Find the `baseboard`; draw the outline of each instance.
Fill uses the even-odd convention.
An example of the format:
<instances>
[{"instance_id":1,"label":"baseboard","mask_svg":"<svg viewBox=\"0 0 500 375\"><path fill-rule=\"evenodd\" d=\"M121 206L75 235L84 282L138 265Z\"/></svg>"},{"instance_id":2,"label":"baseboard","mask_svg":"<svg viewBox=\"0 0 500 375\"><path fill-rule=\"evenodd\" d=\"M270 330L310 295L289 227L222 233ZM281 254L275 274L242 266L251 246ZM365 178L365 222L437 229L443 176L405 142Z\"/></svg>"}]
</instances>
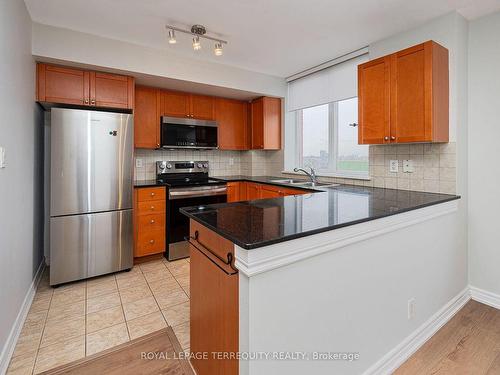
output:
<instances>
[{"instance_id":1,"label":"baseboard","mask_svg":"<svg viewBox=\"0 0 500 375\"><path fill-rule=\"evenodd\" d=\"M470 292L473 300L487 305L493 307L497 309L500 309L500 295L481 289L471 286L470 287Z\"/></svg>"},{"instance_id":2,"label":"baseboard","mask_svg":"<svg viewBox=\"0 0 500 375\"><path fill-rule=\"evenodd\" d=\"M11 357L13 353L23 325L32 303L38 285L42 277L45 266L45 262L43 259L26 294L20 310L10 332L4 347L0 355L0 374L5 374L7 370Z\"/></svg>"},{"instance_id":3,"label":"baseboard","mask_svg":"<svg viewBox=\"0 0 500 375\"><path fill-rule=\"evenodd\" d=\"M365 375L382 375L391 374L413 354L441 328L446 323L471 299L471 294L468 286L456 296L441 309L398 345L362 374Z\"/></svg>"}]
</instances>

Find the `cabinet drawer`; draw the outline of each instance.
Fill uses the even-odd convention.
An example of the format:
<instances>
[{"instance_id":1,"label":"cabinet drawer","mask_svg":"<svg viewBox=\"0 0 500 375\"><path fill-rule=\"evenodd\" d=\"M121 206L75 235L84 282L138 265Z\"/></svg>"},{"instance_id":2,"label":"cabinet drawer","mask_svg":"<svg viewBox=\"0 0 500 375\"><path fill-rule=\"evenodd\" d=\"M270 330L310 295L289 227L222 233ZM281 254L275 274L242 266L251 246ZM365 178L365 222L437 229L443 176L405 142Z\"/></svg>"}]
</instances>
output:
<instances>
[{"instance_id":1,"label":"cabinet drawer","mask_svg":"<svg viewBox=\"0 0 500 375\"><path fill-rule=\"evenodd\" d=\"M165 251L165 233L164 229L152 230L144 231L144 234L141 230L138 234L136 244L136 255L142 256L161 252Z\"/></svg>"},{"instance_id":2,"label":"cabinet drawer","mask_svg":"<svg viewBox=\"0 0 500 375\"><path fill-rule=\"evenodd\" d=\"M166 195L165 188L163 187L154 187L150 188L138 188L137 193L137 200L138 202L142 202L160 200L164 200L166 199Z\"/></svg>"},{"instance_id":3,"label":"cabinet drawer","mask_svg":"<svg viewBox=\"0 0 500 375\"><path fill-rule=\"evenodd\" d=\"M166 202L164 201L158 200L156 201L155 201L138 202L137 207L137 214L140 215L146 215L160 213L164 213L166 208Z\"/></svg>"},{"instance_id":4,"label":"cabinet drawer","mask_svg":"<svg viewBox=\"0 0 500 375\"><path fill-rule=\"evenodd\" d=\"M149 230L165 230L165 216L164 212L159 214L153 214L143 215L138 217L138 228L139 234Z\"/></svg>"}]
</instances>

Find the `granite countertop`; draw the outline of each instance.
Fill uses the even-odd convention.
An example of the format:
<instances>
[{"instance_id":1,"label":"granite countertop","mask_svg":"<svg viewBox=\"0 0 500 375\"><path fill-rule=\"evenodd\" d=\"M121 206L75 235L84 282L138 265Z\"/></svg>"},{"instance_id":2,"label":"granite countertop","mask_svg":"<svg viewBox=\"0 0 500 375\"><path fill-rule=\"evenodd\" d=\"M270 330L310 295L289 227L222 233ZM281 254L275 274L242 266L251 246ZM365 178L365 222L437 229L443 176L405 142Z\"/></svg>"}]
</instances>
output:
<instances>
[{"instance_id":1,"label":"granite countertop","mask_svg":"<svg viewBox=\"0 0 500 375\"><path fill-rule=\"evenodd\" d=\"M459 196L453 195L345 185L328 187L316 187L308 194L268 199L210 205L202 207L182 207L181 212L236 244L245 249L252 249L323 232L437 204L459 199ZM227 181L248 181L270 183L268 179L276 179L280 177L260 176L256 177L242 176L230 176L228 177L212 177ZM293 187L289 185L273 183L278 186Z\"/></svg>"},{"instance_id":2,"label":"granite countertop","mask_svg":"<svg viewBox=\"0 0 500 375\"><path fill-rule=\"evenodd\" d=\"M149 187L162 186L166 186L166 184L160 183L159 183L155 180L138 180L134 181L134 187Z\"/></svg>"}]
</instances>

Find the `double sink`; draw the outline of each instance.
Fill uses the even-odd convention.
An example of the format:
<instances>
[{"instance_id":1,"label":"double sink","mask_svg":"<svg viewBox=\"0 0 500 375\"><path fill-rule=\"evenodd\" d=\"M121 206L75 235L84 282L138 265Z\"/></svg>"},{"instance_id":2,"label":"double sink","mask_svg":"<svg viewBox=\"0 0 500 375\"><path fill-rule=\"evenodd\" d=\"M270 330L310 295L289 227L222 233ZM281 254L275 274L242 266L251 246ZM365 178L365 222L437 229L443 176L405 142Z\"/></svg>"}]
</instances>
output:
<instances>
[{"instance_id":1,"label":"double sink","mask_svg":"<svg viewBox=\"0 0 500 375\"><path fill-rule=\"evenodd\" d=\"M327 183L322 183L318 182L314 183L310 181L299 180L291 179L272 179L274 180L270 180L270 182L289 185L293 186L304 187L312 187L310 188L319 187L328 187L339 186L339 184Z\"/></svg>"}]
</instances>

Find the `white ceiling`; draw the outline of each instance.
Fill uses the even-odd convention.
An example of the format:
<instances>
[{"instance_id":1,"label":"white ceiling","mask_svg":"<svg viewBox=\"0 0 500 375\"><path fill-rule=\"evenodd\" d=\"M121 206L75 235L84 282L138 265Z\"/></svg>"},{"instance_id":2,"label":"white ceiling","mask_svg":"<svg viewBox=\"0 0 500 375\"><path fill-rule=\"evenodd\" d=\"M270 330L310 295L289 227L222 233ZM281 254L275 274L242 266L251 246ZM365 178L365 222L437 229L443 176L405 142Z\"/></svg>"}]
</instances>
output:
<instances>
[{"instance_id":1,"label":"white ceiling","mask_svg":"<svg viewBox=\"0 0 500 375\"><path fill-rule=\"evenodd\" d=\"M402 31L415 27L435 17L457 10L467 18L471 19L500 9L500 0L273 0L53 0L25 0L33 21L162 49L170 49L175 53L199 59L214 61L254 71L285 77ZM229 40L222 57L215 57L212 52L213 44L206 41L202 42L202 51L193 52L189 36L178 36L178 43L173 46L167 45L165 23L187 28L196 23L205 25L210 35Z\"/></svg>"}]
</instances>

